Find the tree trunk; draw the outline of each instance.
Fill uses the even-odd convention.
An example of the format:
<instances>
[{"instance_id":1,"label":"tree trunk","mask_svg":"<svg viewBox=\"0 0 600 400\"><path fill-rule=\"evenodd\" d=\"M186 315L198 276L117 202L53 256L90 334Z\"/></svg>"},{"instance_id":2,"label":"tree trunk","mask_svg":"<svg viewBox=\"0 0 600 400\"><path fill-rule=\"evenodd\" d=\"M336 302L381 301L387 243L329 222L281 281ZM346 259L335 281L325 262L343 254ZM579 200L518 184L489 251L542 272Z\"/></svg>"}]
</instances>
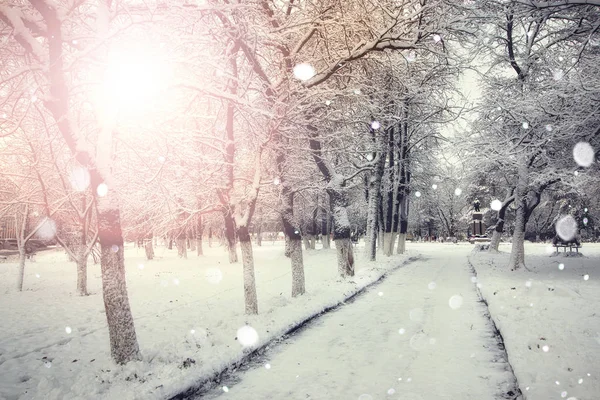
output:
<instances>
[{"instance_id":1,"label":"tree trunk","mask_svg":"<svg viewBox=\"0 0 600 400\"><path fill-rule=\"evenodd\" d=\"M526 218L527 199L526 199L528 179L527 163L523 160L519 160L518 171L518 181L515 193L515 201L517 206L511 253L509 264L510 270L516 270L521 267L525 267L524 256L524 241Z\"/></svg>"},{"instance_id":2,"label":"tree trunk","mask_svg":"<svg viewBox=\"0 0 600 400\"><path fill-rule=\"evenodd\" d=\"M123 240L119 208L114 195L110 194L105 197L96 196L98 233L101 250L101 266L104 304L108 324L112 358L119 364L141 359L127 293L125 273ZM43 16L46 21L49 45L49 67L48 74L52 96L44 105L51 112L60 131L73 156L89 169L92 189L94 193L107 176L102 176L96 168L101 168L106 175L110 175L110 164L112 145L112 125L108 122L101 128L97 144L97 157L95 158L79 145L79 139L70 122L69 98L69 89L66 84L63 60L63 39L61 35L61 20L55 7L43 6L39 3L33 3L45 11Z\"/></svg>"},{"instance_id":3,"label":"tree trunk","mask_svg":"<svg viewBox=\"0 0 600 400\"><path fill-rule=\"evenodd\" d=\"M203 243L201 235L196 238L196 242L197 254L198 256L202 256L203 254Z\"/></svg>"},{"instance_id":4,"label":"tree trunk","mask_svg":"<svg viewBox=\"0 0 600 400\"><path fill-rule=\"evenodd\" d=\"M397 254L404 254L406 250L406 233L401 233L399 234L398 235L398 241Z\"/></svg>"},{"instance_id":5,"label":"tree trunk","mask_svg":"<svg viewBox=\"0 0 600 400\"><path fill-rule=\"evenodd\" d=\"M325 249L330 249L331 247L330 240L330 236L327 232L327 234L322 235L322 248Z\"/></svg>"},{"instance_id":6,"label":"tree trunk","mask_svg":"<svg viewBox=\"0 0 600 400\"><path fill-rule=\"evenodd\" d=\"M330 190L329 194L334 222L334 241L336 245L337 253L338 271L342 277L350 276L354 276L354 260L351 239L351 233L349 220L347 210L347 196L345 192L341 192Z\"/></svg>"},{"instance_id":7,"label":"tree trunk","mask_svg":"<svg viewBox=\"0 0 600 400\"><path fill-rule=\"evenodd\" d=\"M228 248L229 256L229 263L238 263L238 257L236 249L236 245L235 222L233 216L230 211L229 211L224 214L226 243Z\"/></svg>"},{"instance_id":8,"label":"tree trunk","mask_svg":"<svg viewBox=\"0 0 600 400\"><path fill-rule=\"evenodd\" d=\"M291 192L285 183L283 183L282 192L282 212L281 212L283 228L286 244L285 251L291 262L292 276L292 297L296 297L305 293L305 279L301 237L299 231L294 227L293 212L293 192Z\"/></svg>"},{"instance_id":9,"label":"tree trunk","mask_svg":"<svg viewBox=\"0 0 600 400\"><path fill-rule=\"evenodd\" d=\"M80 218L80 223L81 229L79 233L79 243L77 247L77 258L76 262L77 270L77 287L76 289L79 296L88 296L87 287L87 263L89 255L87 241L88 223L90 215L85 215L84 213L83 218ZM86 211L87 205L86 197L83 192L81 195L81 209Z\"/></svg>"},{"instance_id":10,"label":"tree trunk","mask_svg":"<svg viewBox=\"0 0 600 400\"><path fill-rule=\"evenodd\" d=\"M25 244L22 244L19 248L19 267L18 274L17 287L18 291L22 291L23 287L24 279L25 264L26 260L26 255Z\"/></svg>"},{"instance_id":11,"label":"tree trunk","mask_svg":"<svg viewBox=\"0 0 600 400\"><path fill-rule=\"evenodd\" d=\"M400 202L399 211L399 230L398 245L397 254L404 254L406 250L406 236L408 225L408 197L404 194Z\"/></svg>"},{"instance_id":12,"label":"tree trunk","mask_svg":"<svg viewBox=\"0 0 600 400\"><path fill-rule=\"evenodd\" d=\"M321 217L320 220L321 229L320 230L322 241L322 249L331 249L330 239L330 235L331 231L330 226L330 222L331 218L329 214L329 204L325 210L322 206L319 208Z\"/></svg>"},{"instance_id":13,"label":"tree trunk","mask_svg":"<svg viewBox=\"0 0 600 400\"><path fill-rule=\"evenodd\" d=\"M168 250L172 250L173 246L173 239L170 238L168 241Z\"/></svg>"},{"instance_id":14,"label":"tree trunk","mask_svg":"<svg viewBox=\"0 0 600 400\"><path fill-rule=\"evenodd\" d=\"M504 201L501 208L498 212L498 217L492 236L490 245L487 251L494 253L498 252L499 246L504 229L506 211L511 203L514 201L514 197Z\"/></svg>"},{"instance_id":15,"label":"tree trunk","mask_svg":"<svg viewBox=\"0 0 600 400\"><path fill-rule=\"evenodd\" d=\"M288 258L292 257L291 256L291 249L289 243L290 240L288 236L286 235L284 235L284 256Z\"/></svg>"},{"instance_id":16,"label":"tree trunk","mask_svg":"<svg viewBox=\"0 0 600 400\"><path fill-rule=\"evenodd\" d=\"M502 232L500 232L495 229L494 229L491 240L488 250L488 252L498 252L499 246L501 240Z\"/></svg>"},{"instance_id":17,"label":"tree trunk","mask_svg":"<svg viewBox=\"0 0 600 400\"><path fill-rule=\"evenodd\" d=\"M310 239L309 235L303 235L303 241L305 248L305 250L311 250Z\"/></svg>"},{"instance_id":18,"label":"tree trunk","mask_svg":"<svg viewBox=\"0 0 600 400\"><path fill-rule=\"evenodd\" d=\"M87 287L87 255L80 255L76 262L77 266L77 294L80 296L88 296Z\"/></svg>"},{"instance_id":19,"label":"tree trunk","mask_svg":"<svg viewBox=\"0 0 600 400\"><path fill-rule=\"evenodd\" d=\"M367 229L367 235L366 242L367 250L366 254L368 260L372 261L376 261L377 245L377 226L375 222L375 225Z\"/></svg>"},{"instance_id":20,"label":"tree trunk","mask_svg":"<svg viewBox=\"0 0 600 400\"><path fill-rule=\"evenodd\" d=\"M383 236L384 255L389 256L393 255L394 244L395 238L395 232L385 232Z\"/></svg>"},{"instance_id":21,"label":"tree trunk","mask_svg":"<svg viewBox=\"0 0 600 400\"><path fill-rule=\"evenodd\" d=\"M316 250L316 235L310 235L310 249L314 250L315 248Z\"/></svg>"},{"instance_id":22,"label":"tree trunk","mask_svg":"<svg viewBox=\"0 0 600 400\"><path fill-rule=\"evenodd\" d=\"M144 247L145 247L145 252L147 260L152 260L154 257L154 250L153 246L152 239L148 240L147 241Z\"/></svg>"},{"instance_id":23,"label":"tree trunk","mask_svg":"<svg viewBox=\"0 0 600 400\"><path fill-rule=\"evenodd\" d=\"M512 270L516 270L520 268L525 266L524 257L524 237L525 233L524 224L524 205L522 206L520 205L517 210L515 223L515 227L512 244L511 254L509 262L509 266Z\"/></svg>"},{"instance_id":24,"label":"tree trunk","mask_svg":"<svg viewBox=\"0 0 600 400\"><path fill-rule=\"evenodd\" d=\"M376 241L378 224L378 216L381 205L381 184L385 160L382 150L380 158L375 171L374 171L369 179L368 196L367 225L367 233L366 237L367 245L367 256L370 261L376 261L376 253L377 245Z\"/></svg>"},{"instance_id":25,"label":"tree trunk","mask_svg":"<svg viewBox=\"0 0 600 400\"><path fill-rule=\"evenodd\" d=\"M260 223L259 223L257 227L256 239L256 243L258 247L262 246L262 227Z\"/></svg>"},{"instance_id":26,"label":"tree trunk","mask_svg":"<svg viewBox=\"0 0 600 400\"><path fill-rule=\"evenodd\" d=\"M339 238L334 240L336 246L337 254L338 272L340 276L345 277L349 277L354 276L354 260L353 249L352 244L350 238Z\"/></svg>"},{"instance_id":27,"label":"tree trunk","mask_svg":"<svg viewBox=\"0 0 600 400\"><path fill-rule=\"evenodd\" d=\"M246 227L240 227L238 230L238 236L242 254L244 288L245 310L245 314L252 315L258 314L258 305L255 279L253 255L251 240L248 231Z\"/></svg>"},{"instance_id":28,"label":"tree trunk","mask_svg":"<svg viewBox=\"0 0 600 400\"><path fill-rule=\"evenodd\" d=\"M102 205L108 199L98 197L98 221L99 239L101 250L101 263L103 294L106 316L108 324L112 358L119 364L123 364L133 360L140 360L141 358L135 330L133 317L131 312L126 284L124 256L124 245L121 228L120 215L118 208Z\"/></svg>"},{"instance_id":29,"label":"tree trunk","mask_svg":"<svg viewBox=\"0 0 600 400\"><path fill-rule=\"evenodd\" d=\"M197 239L191 238L189 240L190 247L189 245L190 251L196 251L196 247Z\"/></svg>"},{"instance_id":30,"label":"tree trunk","mask_svg":"<svg viewBox=\"0 0 600 400\"><path fill-rule=\"evenodd\" d=\"M290 253L292 273L292 297L296 297L305 293L305 280L303 262L303 256L301 244L301 241L296 239L291 239L289 242Z\"/></svg>"},{"instance_id":31,"label":"tree trunk","mask_svg":"<svg viewBox=\"0 0 600 400\"><path fill-rule=\"evenodd\" d=\"M178 255L180 259L181 258L187 259L187 246L186 239L185 237L181 237L177 239L177 243L176 243L178 251Z\"/></svg>"}]
</instances>

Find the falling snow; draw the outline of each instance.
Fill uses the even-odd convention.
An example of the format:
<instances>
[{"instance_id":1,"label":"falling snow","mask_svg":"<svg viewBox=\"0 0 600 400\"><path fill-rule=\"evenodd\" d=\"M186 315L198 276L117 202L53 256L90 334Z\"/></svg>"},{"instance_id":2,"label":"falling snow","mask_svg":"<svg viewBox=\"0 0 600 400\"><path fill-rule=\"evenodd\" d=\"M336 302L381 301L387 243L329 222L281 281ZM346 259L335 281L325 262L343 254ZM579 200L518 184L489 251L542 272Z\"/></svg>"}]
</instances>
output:
<instances>
[{"instance_id":1,"label":"falling snow","mask_svg":"<svg viewBox=\"0 0 600 400\"><path fill-rule=\"evenodd\" d=\"M462 306L463 302L463 297L459 295L453 295L449 300L449 305L451 309L456 310L460 308Z\"/></svg>"},{"instance_id":2,"label":"falling snow","mask_svg":"<svg viewBox=\"0 0 600 400\"><path fill-rule=\"evenodd\" d=\"M108 191L108 186L104 183L100 183L97 188L96 191L98 196L100 197L104 197L107 195Z\"/></svg>"},{"instance_id":3,"label":"falling snow","mask_svg":"<svg viewBox=\"0 0 600 400\"><path fill-rule=\"evenodd\" d=\"M583 142L579 142L574 146L573 151L573 157L575 161L579 166L586 167L590 167L594 161L595 157L595 151L593 147L589 143Z\"/></svg>"},{"instance_id":4,"label":"falling snow","mask_svg":"<svg viewBox=\"0 0 600 400\"><path fill-rule=\"evenodd\" d=\"M495 211L497 211L501 210L502 206L502 201L495 199L490 204L490 208Z\"/></svg>"},{"instance_id":5,"label":"falling snow","mask_svg":"<svg viewBox=\"0 0 600 400\"><path fill-rule=\"evenodd\" d=\"M301 63L296 65L293 69L293 73L295 78L301 81L306 81L312 78L315 74L315 70L312 66L312 65L305 63Z\"/></svg>"},{"instance_id":6,"label":"falling snow","mask_svg":"<svg viewBox=\"0 0 600 400\"><path fill-rule=\"evenodd\" d=\"M242 346L246 347L250 347L256 345L259 339L257 331L253 328L247 325L238 329L237 334L237 339Z\"/></svg>"},{"instance_id":7,"label":"falling snow","mask_svg":"<svg viewBox=\"0 0 600 400\"><path fill-rule=\"evenodd\" d=\"M578 228L576 220L570 215L567 215L562 217L556 222L555 227L557 235L563 240L568 242L574 239L577 233Z\"/></svg>"}]
</instances>

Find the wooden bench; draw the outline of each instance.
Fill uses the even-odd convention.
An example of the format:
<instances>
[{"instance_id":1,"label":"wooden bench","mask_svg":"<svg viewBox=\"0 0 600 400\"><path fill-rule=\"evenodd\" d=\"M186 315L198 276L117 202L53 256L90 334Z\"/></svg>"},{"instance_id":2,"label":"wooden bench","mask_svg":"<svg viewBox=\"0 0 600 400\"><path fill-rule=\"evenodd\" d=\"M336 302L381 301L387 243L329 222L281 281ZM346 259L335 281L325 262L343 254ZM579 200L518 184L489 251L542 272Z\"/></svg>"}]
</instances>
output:
<instances>
[{"instance_id":1,"label":"wooden bench","mask_svg":"<svg viewBox=\"0 0 600 400\"><path fill-rule=\"evenodd\" d=\"M572 252L574 248L575 250L578 254L578 249L582 247L580 244L574 242L568 243L561 242L557 243L552 244L556 249L556 253L559 253L559 248L564 248L563 252L566 252L566 249L569 248L569 251Z\"/></svg>"}]
</instances>

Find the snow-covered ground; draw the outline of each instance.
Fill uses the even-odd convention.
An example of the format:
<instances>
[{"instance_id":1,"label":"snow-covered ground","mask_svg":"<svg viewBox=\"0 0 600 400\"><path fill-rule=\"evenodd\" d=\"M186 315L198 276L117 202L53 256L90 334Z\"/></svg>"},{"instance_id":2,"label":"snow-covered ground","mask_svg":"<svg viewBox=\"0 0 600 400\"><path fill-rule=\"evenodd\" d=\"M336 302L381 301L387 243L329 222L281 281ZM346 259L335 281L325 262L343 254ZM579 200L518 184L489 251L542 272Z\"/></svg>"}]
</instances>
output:
<instances>
[{"instance_id":1,"label":"snow-covered ground","mask_svg":"<svg viewBox=\"0 0 600 400\"><path fill-rule=\"evenodd\" d=\"M490 311L504 338L509 357L525 399L534 400L562 399L593 400L600 399L600 287L600 244L584 243L580 250L584 257L567 257L553 254L553 248L546 244L526 244L526 263L528 270L511 271L507 269L510 245L501 246L501 254L473 253L470 259L477 272L481 292L489 304Z\"/></svg>"},{"instance_id":2,"label":"snow-covered ground","mask_svg":"<svg viewBox=\"0 0 600 400\"><path fill-rule=\"evenodd\" d=\"M75 296L75 267L60 250L37 254L37 261L27 263L24 292L15 292L16 263L0 263L0 399L164 399L183 390L244 356L248 351L236 339L238 329L247 324L258 331L258 347L330 305L334 305L408 259L400 255L374 265L359 260L356 279L346 283L337 277L335 249L304 252L308 294L291 300L291 271L281 243L266 243L256 250L255 257L260 316L244 316L241 265L229 265L224 248L209 248L204 258L191 254L188 260L178 260L175 250L157 249L157 260L145 261L143 250L129 247L125 250L129 293L143 361L118 367L111 362L102 297L99 266L89 265L90 297ZM469 260L476 269L481 291L489 303L492 316L503 334L510 361L527 400L562 399L597 400L600 386L597 376L600 347L599 292L600 245L584 243L582 258L549 256L546 245L526 245L528 271L510 272L505 267L509 255L471 254L472 244L408 243L409 256L421 254L420 260L406 264L355 301L316 321L296 338L315 330L322 339L300 346L303 352L331 353L330 364L355 375L336 377L364 383L363 388L344 386L343 398L359 398L363 394L378 398L405 398L410 393L416 399L465 398L492 399L510 383L496 349L487 345L481 318L486 311L481 303L475 304L477 288L469 271ZM305 367L304 371L285 378L290 391L309 382L295 382L296 375L316 378L315 371ZM259 367L259 373L280 373L289 368L275 360L269 370ZM462 304L456 311L449 306L451 296L462 295ZM336 381L321 376L317 382L330 383L329 394L336 393ZM322 348L326 333L336 337L329 347ZM235 397L243 381L222 395ZM322 328L330 321L338 324L336 330Z\"/></svg>"},{"instance_id":3,"label":"snow-covered ground","mask_svg":"<svg viewBox=\"0 0 600 400\"><path fill-rule=\"evenodd\" d=\"M486 306L480 302L471 280L471 274L467 261L470 246L451 246L440 246L442 251L430 252L421 259L404 266L359 296L352 302L320 318L300 333L292 336L262 356L257 367L222 381L220 386L202 398L209 399L287 399L291 400L326 399L478 400L501 399L510 391L515 392L515 380L493 333L493 326L486 316Z\"/></svg>"},{"instance_id":4,"label":"snow-covered ground","mask_svg":"<svg viewBox=\"0 0 600 400\"><path fill-rule=\"evenodd\" d=\"M260 315L244 316L242 270L241 264L231 265L227 262L228 255L222 247L205 249L207 256L199 257L191 253L188 260L177 259L176 250L157 249L157 259L145 262L143 250L129 246L126 251L127 284L143 361L117 367L111 362L101 289L100 265L90 265L88 276L90 296L79 298L75 293L76 265L69 262L61 250L39 253L35 262L27 262L23 293L15 292L17 267L16 263L0 263L0 399L162 399L175 394L241 358L248 352L236 339L238 329L248 324L259 333L258 347L326 307L336 304L406 260L408 256L396 256L377 264L358 261L356 277L349 283L338 279L335 249L304 252L307 294L296 299L291 298L291 270L289 260L283 256L283 243L264 242L263 247L255 247L255 265Z\"/></svg>"}]
</instances>

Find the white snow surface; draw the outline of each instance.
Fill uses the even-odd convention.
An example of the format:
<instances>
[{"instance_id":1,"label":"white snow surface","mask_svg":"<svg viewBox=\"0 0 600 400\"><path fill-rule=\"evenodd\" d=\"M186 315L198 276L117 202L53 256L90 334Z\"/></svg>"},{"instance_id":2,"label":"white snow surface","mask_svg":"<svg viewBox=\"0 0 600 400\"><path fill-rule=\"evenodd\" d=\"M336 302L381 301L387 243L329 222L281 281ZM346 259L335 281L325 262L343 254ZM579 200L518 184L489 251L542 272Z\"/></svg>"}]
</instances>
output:
<instances>
[{"instance_id":1,"label":"white snow surface","mask_svg":"<svg viewBox=\"0 0 600 400\"><path fill-rule=\"evenodd\" d=\"M501 254L476 253L469 258L477 271L481 291L488 303L491 314L504 338L510 362L513 366L525 399L530 400L562 399L595 400L600 399L600 361L600 319L598 314L600 309L600 244L584 243L580 251L585 257L571 257L553 254L551 244L532 244L526 242L526 269L511 271L507 269L510 245L500 246Z\"/></svg>"},{"instance_id":2,"label":"white snow surface","mask_svg":"<svg viewBox=\"0 0 600 400\"><path fill-rule=\"evenodd\" d=\"M146 261L144 250L128 245L125 251L128 292L143 360L118 367L110 358L109 341L101 289L100 266L90 263L88 270L88 286L91 296L81 297L76 295L76 267L60 249L38 253L34 262L27 261L23 293L15 290L18 266L16 262L0 263L0 381L0 399L163 399L176 394L242 358L248 352L280 336L290 328L327 307L335 305L407 259L407 255L386 258L377 263L360 262L356 267L356 277L345 281L337 276L336 249L305 251L304 256L307 294L291 299L291 263L284 255L283 243L264 241L262 247L254 246L259 316L244 316L242 264L228 264L228 253L224 247L204 248L206 256L198 257L190 251L187 260L178 259L176 251L157 246L155 260ZM238 330L247 325L258 331L256 346L245 347L235 338ZM196 361L185 369L182 363L188 358ZM214 279L216 270L221 272L222 280Z\"/></svg>"},{"instance_id":3,"label":"white snow surface","mask_svg":"<svg viewBox=\"0 0 600 400\"><path fill-rule=\"evenodd\" d=\"M510 378L484 317L485 307L477 301L477 286L489 304L490 311L504 338L510 360L526 400L569 399L596 400L600 391L597 361L600 355L600 321L596 315L600 305L600 244L583 243L583 257L552 256L547 245L526 244L526 271L507 270L509 245L501 245L502 254L471 253L472 244L407 243L408 255L383 258L377 263L366 263L357 255L357 276L344 281L338 277L335 249L304 251L307 294L292 300L290 260L283 256L283 244L264 241L262 247L254 246L259 310L259 316L244 316L242 264L229 265L227 251L222 247L205 248L206 256L199 257L190 252L188 260L178 259L176 250L156 249L157 260L145 261L144 250L126 246L127 285L143 360L118 367L111 360L101 291L100 266L89 263L89 297L75 295L76 267L61 250L38 253L36 260L26 264L24 292L15 292L17 268L15 261L0 264L0 399L165 399L240 359L254 347L244 348L236 338L239 329L248 325L258 332L258 347L275 338L299 322L348 297L415 254L423 257L403 266L353 301L322 317L266 354L270 358L259 368L244 373L240 382L226 383L228 393L219 388L221 396L247 399L274 398L309 398L436 399L492 399L509 389ZM454 295L463 298L458 308L452 309L449 301ZM477 280L469 270L469 261L477 268ZM184 369L183 364L187 358L196 361ZM215 269L221 272L222 280L214 280Z\"/></svg>"},{"instance_id":4,"label":"white snow surface","mask_svg":"<svg viewBox=\"0 0 600 400\"><path fill-rule=\"evenodd\" d=\"M242 374L241 379L223 382L230 389L226 394L219 387L203 398L240 399L345 399L470 400L497 399L510 390L513 377L506 369L507 365L493 337L491 325L485 316L485 306L480 302L471 280L471 275L466 258L471 247L465 246L432 245L422 249L428 252L424 259L412 262L392 273L381 283L370 288L354 301L320 318L299 334L289 337L284 343L265 355L269 368L254 368ZM449 305L449 300L461 296L463 303ZM429 285L433 278L438 283L432 290ZM441 251L430 253L435 247Z\"/></svg>"}]
</instances>

